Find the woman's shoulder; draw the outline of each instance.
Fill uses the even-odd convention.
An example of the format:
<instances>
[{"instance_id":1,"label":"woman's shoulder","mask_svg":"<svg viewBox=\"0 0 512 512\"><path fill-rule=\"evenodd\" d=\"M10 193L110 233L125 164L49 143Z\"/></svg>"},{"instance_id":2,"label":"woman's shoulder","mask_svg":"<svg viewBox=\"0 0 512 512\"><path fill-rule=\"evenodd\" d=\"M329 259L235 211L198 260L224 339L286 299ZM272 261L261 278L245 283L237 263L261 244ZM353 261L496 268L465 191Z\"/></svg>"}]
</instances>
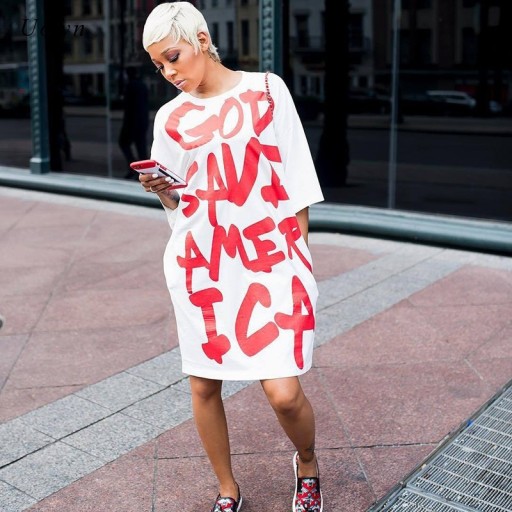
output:
<instances>
[{"instance_id":1,"label":"woman's shoulder","mask_svg":"<svg viewBox=\"0 0 512 512\"><path fill-rule=\"evenodd\" d=\"M246 80L250 80L260 82L266 80L268 76L268 80L283 82L280 76L271 71L243 71Z\"/></svg>"},{"instance_id":2,"label":"woman's shoulder","mask_svg":"<svg viewBox=\"0 0 512 512\"><path fill-rule=\"evenodd\" d=\"M252 88L260 89L262 88L269 89L272 95L278 97L281 93L287 89L287 86L283 79L277 74L271 71L244 71L244 84Z\"/></svg>"}]
</instances>

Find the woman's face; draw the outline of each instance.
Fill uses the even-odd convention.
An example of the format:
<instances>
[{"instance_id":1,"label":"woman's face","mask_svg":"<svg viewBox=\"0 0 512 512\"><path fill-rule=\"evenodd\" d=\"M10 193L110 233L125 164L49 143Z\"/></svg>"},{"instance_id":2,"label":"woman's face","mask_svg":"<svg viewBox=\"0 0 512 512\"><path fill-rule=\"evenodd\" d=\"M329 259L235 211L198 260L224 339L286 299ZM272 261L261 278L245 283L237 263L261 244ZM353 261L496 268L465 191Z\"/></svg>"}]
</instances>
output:
<instances>
[{"instance_id":1,"label":"woman's face","mask_svg":"<svg viewBox=\"0 0 512 512\"><path fill-rule=\"evenodd\" d=\"M152 61L164 77L167 80L180 90L190 93L200 87L204 79L205 69L205 62L208 57L205 51L201 51L196 54L192 45L183 40L176 42L169 36L160 41L149 46L148 51ZM205 44L202 33L198 34L202 50Z\"/></svg>"}]
</instances>

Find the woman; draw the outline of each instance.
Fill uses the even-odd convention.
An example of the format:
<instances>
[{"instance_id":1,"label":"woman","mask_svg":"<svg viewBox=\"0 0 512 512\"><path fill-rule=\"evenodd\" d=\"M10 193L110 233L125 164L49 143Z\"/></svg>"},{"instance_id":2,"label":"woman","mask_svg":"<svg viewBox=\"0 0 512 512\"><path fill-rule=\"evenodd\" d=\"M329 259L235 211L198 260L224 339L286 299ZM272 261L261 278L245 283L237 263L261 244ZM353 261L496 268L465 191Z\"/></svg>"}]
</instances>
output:
<instances>
[{"instance_id":1,"label":"woman","mask_svg":"<svg viewBox=\"0 0 512 512\"><path fill-rule=\"evenodd\" d=\"M184 373L189 374L195 425L220 486L211 512L238 512L243 504L239 486L233 474L227 424L221 394L222 380L258 380L285 432L297 450L293 457L295 488L292 510L321 512L323 507L315 449L315 423L313 410L302 389L298 377L311 369L317 292L308 246L308 206L323 199L304 132L288 89L278 75L233 71L222 65L202 14L187 1L160 4L150 13L144 27L143 44L157 70L180 91L177 97L161 107L156 116L151 157L187 180L186 188L172 189L173 179L151 174L138 177L146 191L158 194L173 230L164 255L164 269L175 312Z\"/></svg>"}]
</instances>

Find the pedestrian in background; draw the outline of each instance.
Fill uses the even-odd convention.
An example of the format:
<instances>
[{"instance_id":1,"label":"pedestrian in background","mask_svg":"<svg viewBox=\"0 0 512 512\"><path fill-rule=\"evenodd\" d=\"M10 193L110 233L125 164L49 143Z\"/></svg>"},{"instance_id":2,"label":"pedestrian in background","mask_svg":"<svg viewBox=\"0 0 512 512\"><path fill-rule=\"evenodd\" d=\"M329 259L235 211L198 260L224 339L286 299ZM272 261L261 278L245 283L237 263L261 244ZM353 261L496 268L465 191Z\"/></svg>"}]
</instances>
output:
<instances>
[{"instance_id":1,"label":"pedestrian in background","mask_svg":"<svg viewBox=\"0 0 512 512\"><path fill-rule=\"evenodd\" d=\"M317 459L315 452L315 420L312 406L305 395L298 378L312 367L316 299L318 292L307 242L309 205L324 200L305 135L290 93L282 79L273 73L233 71L222 64L203 15L188 1L161 3L148 15L143 32L143 44L158 72L181 92L160 108L155 118L151 157L187 180L186 188L174 189L172 178L143 173L138 177L145 190L157 194L168 216L172 232L164 257L164 270L177 322L183 372L189 375L195 424L220 487L211 512L238 512L242 504L241 490L233 472L227 423L221 393L223 380L258 380L283 429L296 449L293 458L293 512L323 510ZM264 506L273 484L262 475L254 475L262 483L258 495L252 497L255 511Z\"/></svg>"},{"instance_id":2,"label":"pedestrian in background","mask_svg":"<svg viewBox=\"0 0 512 512\"><path fill-rule=\"evenodd\" d=\"M149 95L147 87L140 77L136 68L132 67L126 68L127 81L123 97L123 119L119 139L119 146L128 164L136 160L144 160L148 158L147 134L149 123ZM125 176L126 179L136 179L137 175L130 169ZM135 149L137 157L134 156L133 147Z\"/></svg>"}]
</instances>

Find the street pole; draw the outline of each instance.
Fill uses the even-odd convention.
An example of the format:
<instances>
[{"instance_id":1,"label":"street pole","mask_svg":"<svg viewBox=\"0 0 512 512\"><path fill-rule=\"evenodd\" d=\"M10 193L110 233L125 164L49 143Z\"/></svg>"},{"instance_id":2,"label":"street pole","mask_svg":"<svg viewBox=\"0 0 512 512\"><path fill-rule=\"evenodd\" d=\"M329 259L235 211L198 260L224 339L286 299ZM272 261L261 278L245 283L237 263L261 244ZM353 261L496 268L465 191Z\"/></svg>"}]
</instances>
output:
<instances>
[{"instance_id":1,"label":"street pole","mask_svg":"<svg viewBox=\"0 0 512 512\"><path fill-rule=\"evenodd\" d=\"M281 0L260 0L259 5L260 13L260 71L271 71L281 76L283 75L283 58L282 54L283 44L281 26L282 23Z\"/></svg>"},{"instance_id":2,"label":"street pole","mask_svg":"<svg viewBox=\"0 0 512 512\"><path fill-rule=\"evenodd\" d=\"M111 17L110 6L110 0L103 0L104 26L104 30L103 30L105 38L104 50L105 72L106 109L106 124L107 146L107 159L108 177L113 178L112 136L112 121L111 106L112 100L111 85L111 68L110 64L111 56L111 36L110 21Z\"/></svg>"},{"instance_id":3,"label":"street pole","mask_svg":"<svg viewBox=\"0 0 512 512\"><path fill-rule=\"evenodd\" d=\"M393 37L392 60L392 81L391 94L392 98L391 109L391 120L390 133L389 156L388 185L388 208L394 209L396 205L396 190L397 168L397 132L399 100L398 94L399 78L399 42L400 40L399 35L401 11L401 0L394 0L393 15Z\"/></svg>"},{"instance_id":4,"label":"street pole","mask_svg":"<svg viewBox=\"0 0 512 512\"><path fill-rule=\"evenodd\" d=\"M28 39L28 60L30 91L31 123L33 152L30 162L30 171L34 174L47 174L50 170L49 143L49 127L48 104L45 50L45 41L43 36L40 32L45 23L44 8L44 2L40 0L26 0L27 18L36 22L36 31Z\"/></svg>"}]
</instances>

